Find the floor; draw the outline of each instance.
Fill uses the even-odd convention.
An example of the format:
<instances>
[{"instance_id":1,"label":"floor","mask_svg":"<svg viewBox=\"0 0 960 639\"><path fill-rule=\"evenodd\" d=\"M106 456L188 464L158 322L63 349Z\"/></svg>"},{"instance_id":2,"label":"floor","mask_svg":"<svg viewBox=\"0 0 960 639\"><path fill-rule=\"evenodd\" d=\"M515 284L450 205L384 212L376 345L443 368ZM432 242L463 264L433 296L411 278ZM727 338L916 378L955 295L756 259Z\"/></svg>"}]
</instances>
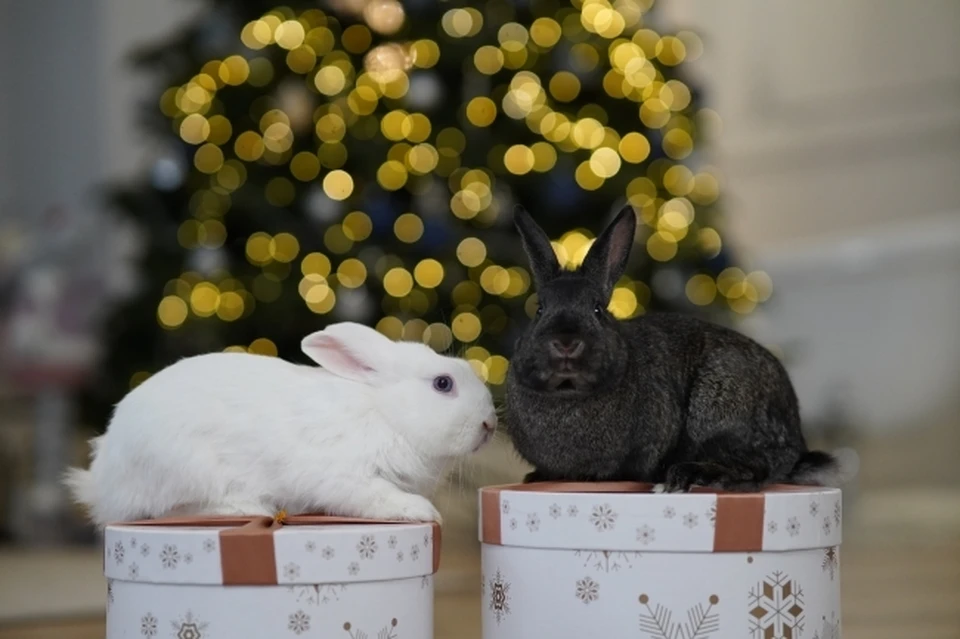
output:
<instances>
[{"instance_id":1,"label":"floor","mask_svg":"<svg viewBox=\"0 0 960 639\"><path fill-rule=\"evenodd\" d=\"M860 481L853 491L852 512L847 515L842 558L844 639L960 639L960 466L954 460L960 448L960 429L949 423L943 427L858 445L862 461ZM0 639L103 639L104 625L100 611L103 589L99 554L88 550L26 553L0 550ZM437 576L436 635L437 639L479 639L479 557L470 522L454 519L446 532L441 572ZM49 609L52 600L60 602L55 612Z\"/></svg>"}]
</instances>

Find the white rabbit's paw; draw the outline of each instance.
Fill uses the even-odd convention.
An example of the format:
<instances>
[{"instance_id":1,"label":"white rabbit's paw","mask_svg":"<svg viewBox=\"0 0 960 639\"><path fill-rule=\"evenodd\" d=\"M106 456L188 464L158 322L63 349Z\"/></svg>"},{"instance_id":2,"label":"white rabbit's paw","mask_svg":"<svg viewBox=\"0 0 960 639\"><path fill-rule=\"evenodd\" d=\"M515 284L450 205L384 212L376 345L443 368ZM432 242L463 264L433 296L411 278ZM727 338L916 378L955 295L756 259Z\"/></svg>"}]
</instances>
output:
<instances>
[{"instance_id":1,"label":"white rabbit's paw","mask_svg":"<svg viewBox=\"0 0 960 639\"><path fill-rule=\"evenodd\" d=\"M430 501L422 496L410 494L395 495L374 504L372 514L373 518L394 520L426 522L441 522L440 514Z\"/></svg>"}]
</instances>

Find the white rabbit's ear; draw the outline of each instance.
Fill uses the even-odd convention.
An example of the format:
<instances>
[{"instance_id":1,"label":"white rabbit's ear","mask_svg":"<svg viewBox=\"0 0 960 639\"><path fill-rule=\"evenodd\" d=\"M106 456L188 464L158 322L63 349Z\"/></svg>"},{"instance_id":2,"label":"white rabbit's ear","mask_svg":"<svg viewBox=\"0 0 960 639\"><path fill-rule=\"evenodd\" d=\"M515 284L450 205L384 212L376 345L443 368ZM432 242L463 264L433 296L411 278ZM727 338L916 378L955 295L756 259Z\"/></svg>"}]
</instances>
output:
<instances>
[{"instance_id":1,"label":"white rabbit's ear","mask_svg":"<svg viewBox=\"0 0 960 639\"><path fill-rule=\"evenodd\" d=\"M302 351L315 362L331 373L351 380L367 382L375 379L386 366L394 343L376 330L357 323L344 322L330 325L323 330L309 335L302 340L301 345Z\"/></svg>"}]
</instances>

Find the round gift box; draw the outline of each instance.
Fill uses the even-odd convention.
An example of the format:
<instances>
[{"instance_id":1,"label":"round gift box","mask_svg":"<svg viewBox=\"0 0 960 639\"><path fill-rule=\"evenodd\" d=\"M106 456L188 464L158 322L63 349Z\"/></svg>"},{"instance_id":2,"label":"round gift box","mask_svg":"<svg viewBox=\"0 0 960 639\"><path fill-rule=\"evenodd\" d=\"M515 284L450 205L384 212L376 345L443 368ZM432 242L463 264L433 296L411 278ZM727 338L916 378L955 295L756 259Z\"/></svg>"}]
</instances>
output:
<instances>
[{"instance_id":1,"label":"round gift box","mask_svg":"<svg viewBox=\"0 0 960 639\"><path fill-rule=\"evenodd\" d=\"M525 639L529 637L635 637L645 639L798 638L835 639L840 637L839 551L842 515L841 492L834 488L775 486L761 493L726 493L697 489L687 494L653 494L650 485L626 483L586 484L544 483L483 488L480 492L482 559L482 622L484 639Z\"/></svg>"},{"instance_id":2,"label":"round gift box","mask_svg":"<svg viewBox=\"0 0 960 639\"><path fill-rule=\"evenodd\" d=\"M376 522L316 516L287 517L281 524L269 518L195 518L157 520L110 525L105 530L104 571L108 581L106 639L172 637L179 639L291 636L344 638L373 637L384 639L433 636L433 576L439 560L439 527L434 524Z\"/></svg>"}]
</instances>

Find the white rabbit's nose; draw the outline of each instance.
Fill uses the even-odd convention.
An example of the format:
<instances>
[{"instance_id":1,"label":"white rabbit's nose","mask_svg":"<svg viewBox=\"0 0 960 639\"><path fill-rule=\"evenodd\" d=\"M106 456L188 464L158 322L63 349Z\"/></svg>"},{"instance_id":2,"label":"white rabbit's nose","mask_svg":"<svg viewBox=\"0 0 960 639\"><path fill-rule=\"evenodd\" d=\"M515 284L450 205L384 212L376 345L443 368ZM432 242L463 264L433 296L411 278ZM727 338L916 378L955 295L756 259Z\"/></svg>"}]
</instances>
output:
<instances>
[{"instance_id":1,"label":"white rabbit's nose","mask_svg":"<svg viewBox=\"0 0 960 639\"><path fill-rule=\"evenodd\" d=\"M485 431L492 433L496 430L498 421L496 414L491 414L488 418L483 421L482 426Z\"/></svg>"}]
</instances>

